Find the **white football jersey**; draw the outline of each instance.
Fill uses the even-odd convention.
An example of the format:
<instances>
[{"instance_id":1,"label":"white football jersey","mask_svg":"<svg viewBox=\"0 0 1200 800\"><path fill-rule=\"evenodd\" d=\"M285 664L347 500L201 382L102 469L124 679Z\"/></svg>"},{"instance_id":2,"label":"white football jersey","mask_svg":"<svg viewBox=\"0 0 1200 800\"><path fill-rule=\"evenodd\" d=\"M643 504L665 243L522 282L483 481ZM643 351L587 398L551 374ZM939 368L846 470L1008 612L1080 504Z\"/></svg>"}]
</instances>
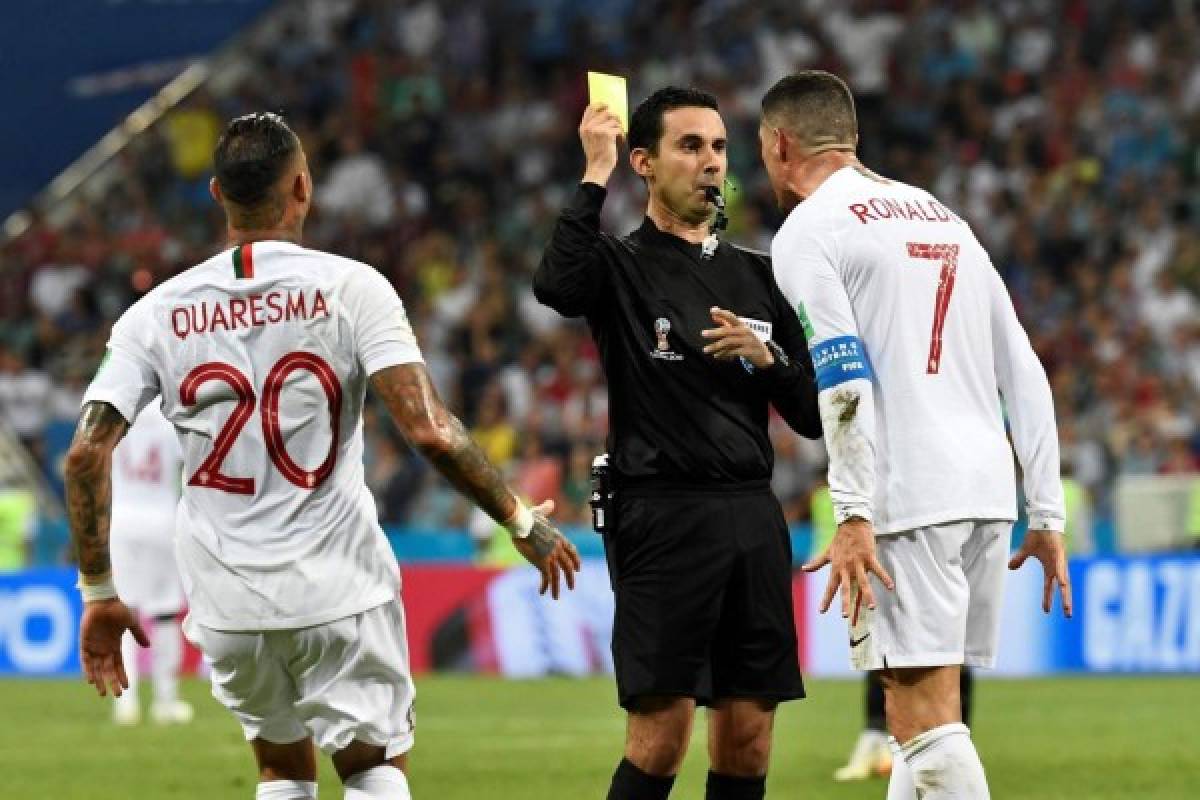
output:
<instances>
[{"instance_id":1,"label":"white football jersey","mask_svg":"<svg viewBox=\"0 0 1200 800\"><path fill-rule=\"evenodd\" d=\"M1053 405L1047 378L1016 316L1005 287L969 226L925 191L848 166L833 174L791 212L772 243L772 259L778 285L806 323L824 409L835 400L838 387L848 380L870 381L863 408L873 417L862 428L875 453L872 471L869 452L846 455L842 460L864 463L866 475L832 465L841 419L823 415L831 457L831 491L844 508L866 507L879 534L965 519L1016 519L1013 454L1006 436L1001 395L1009 413L1015 447L1023 468L1032 527L1062 530L1064 515Z\"/></svg>"},{"instance_id":2,"label":"white football jersey","mask_svg":"<svg viewBox=\"0 0 1200 800\"><path fill-rule=\"evenodd\" d=\"M113 535L132 540L161 539L169 541L173 532L181 485L182 455L175 429L163 415L159 404L152 402L144 408L114 450L111 477L111 529Z\"/></svg>"},{"instance_id":3,"label":"white football jersey","mask_svg":"<svg viewBox=\"0 0 1200 800\"><path fill-rule=\"evenodd\" d=\"M161 393L163 411L178 433L184 456L183 489L177 520L177 555L192 616L202 625L220 631L284 629L320 624L367 610L394 597L399 587L398 568L364 479L361 414L368 377L386 366L423 361L399 297L386 279L367 265L286 242L264 241L227 250L155 288L125 312L113 327L106 359L83 400L110 402L128 421Z\"/></svg>"}]
</instances>

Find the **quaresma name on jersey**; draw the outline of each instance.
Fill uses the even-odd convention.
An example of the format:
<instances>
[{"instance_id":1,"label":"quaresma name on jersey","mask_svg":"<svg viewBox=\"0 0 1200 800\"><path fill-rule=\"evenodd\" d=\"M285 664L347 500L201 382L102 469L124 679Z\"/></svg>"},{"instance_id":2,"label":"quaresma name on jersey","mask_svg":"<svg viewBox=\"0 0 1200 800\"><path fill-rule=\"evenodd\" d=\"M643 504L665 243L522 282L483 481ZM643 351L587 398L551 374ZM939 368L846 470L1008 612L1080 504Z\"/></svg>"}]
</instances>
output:
<instances>
[{"instance_id":1,"label":"quaresma name on jersey","mask_svg":"<svg viewBox=\"0 0 1200 800\"><path fill-rule=\"evenodd\" d=\"M114 535L135 542L151 540L169 544L173 536L176 513L180 494L181 451L175 429L163 415L157 402L151 402L141 412L118 444L113 453L110 527Z\"/></svg>"},{"instance_id":2,"label":"quaresma name on jersey","mask_svg":"<svg viewBox=\"0 0 1200 800\"><path fill-rule=\"evenodd\" d=\"M1045 374L1014 311L1005 286L967 224L923 190L846 166L832 175L791 212L772 243L772 259L779 287L811 326L809 339L820 378L822 359L837 360L839 346L854 347L847 337L861 338L873 373L875 416L875 492L864 501L872 505L876 532L894 532L961 519L1016 519L1013 456L1006 437L1000 394L1008 408L1015 448L1023 466L1031 526L1062 530L1063 506L1053 406Z\"/></svg>"},{"instance_id":3,"label":"quaresma name on jersey","mask_svg":"<svg viewBox=\"0 0 1200 800\"><path fill-rule=\"evenodd\" d=\"M285 629L320 624L369 609L394 597L399 587L398 565L377 520L376 506L364 482L362 408L368 377L384 367L423 360L399 297L386 279L366 264L273 240L227 250L155 288L125 312L113 328L106 360L83 399L111 403L128 421L161 393L163 411L178 433L184 456L184 489L177 513L177 554L192 617L216 631Z\"/></svg>"}]
</instances>

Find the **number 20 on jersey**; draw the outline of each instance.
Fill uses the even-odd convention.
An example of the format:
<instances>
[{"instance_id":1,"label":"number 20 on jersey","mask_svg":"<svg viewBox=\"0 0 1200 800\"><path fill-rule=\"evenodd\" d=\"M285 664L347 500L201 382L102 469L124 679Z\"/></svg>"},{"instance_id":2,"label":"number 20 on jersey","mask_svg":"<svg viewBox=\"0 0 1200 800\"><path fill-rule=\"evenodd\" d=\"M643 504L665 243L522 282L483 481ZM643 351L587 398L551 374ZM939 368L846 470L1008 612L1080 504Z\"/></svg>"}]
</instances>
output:
<instances>
[{"instance_id":1,"label":"number 20 on jersey","mask_svg":"<svg viewBox=\"0 0 1200 800\"><path fill-rule=\"evenodd\" d=\"M277 469L289 482L302 489L315 489L327 479L335 467L339 435L339 421L343 396L341 387L333 368L318 355L305 352L291 352L279 359L268 372L264 383L260 413L262 429L268 455ZM199 388L208 381L217 380L226 383L234 392L237 404L215 439L212 451L188 480L188 486L209 488L234 494L251 495L256 491L254 478L228 476L221 471L223 463L239 434L254 412L257 404L254 389L244 374L229 363L213 361L198 365L189 372L180 385L180 401L186 408L196 405ZM280 398L285 380L295 370L306 370L316 377L325 393L331 418L331 443L325 459L315 470L305 470L288 455L279 420Z\"/></svg>"}]
</instances>

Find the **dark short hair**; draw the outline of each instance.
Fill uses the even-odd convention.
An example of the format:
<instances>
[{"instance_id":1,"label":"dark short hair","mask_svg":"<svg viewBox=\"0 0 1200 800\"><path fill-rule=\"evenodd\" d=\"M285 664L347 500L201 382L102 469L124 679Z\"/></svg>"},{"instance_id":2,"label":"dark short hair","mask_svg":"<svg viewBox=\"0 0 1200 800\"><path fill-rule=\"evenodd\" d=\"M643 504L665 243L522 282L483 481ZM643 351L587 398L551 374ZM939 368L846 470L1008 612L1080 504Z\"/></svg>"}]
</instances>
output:
<instances>
[{"instance_id":1,"label":"dark short hair","mask_svg":"<svg viewBox=\"0 0 1200 800\"><path fill-rule=\"evenodd\" d=\"M719 111L716 97L710 93L694 88L666 87L656 91L639 104L632 115L628 136L629 149L645 148L655 153L663 132L663 117L666 112L681 108L699 107Z\"/></svg>"},{"instance_id":2,"label":"dark short hair","mask_svg":"<svg viewBox=\"0 0 1200 800\"><path fill-rule=\"evenodd\" d=\"M271 191L300 146L298 138L279 114L268 112L255 112L232 120L218 141L214 154L214 172L224 198L244 208L254 208L271 200Z\"/></svg>"},{"instance_id":3,"label":"dark short hair","mask_svg":"<svg viewBox=\"0 0 1200 800\"><path fill-rule=\"evenodd\" d=\"M834 74L819 70L806 70L782 78L767 92L762 101L762 118L771 124L785 129L799 139L802 145L812 147L827 145L855 145L858 133L857 120L853 95L844 81Z\"/></svg>"}]
</instances>

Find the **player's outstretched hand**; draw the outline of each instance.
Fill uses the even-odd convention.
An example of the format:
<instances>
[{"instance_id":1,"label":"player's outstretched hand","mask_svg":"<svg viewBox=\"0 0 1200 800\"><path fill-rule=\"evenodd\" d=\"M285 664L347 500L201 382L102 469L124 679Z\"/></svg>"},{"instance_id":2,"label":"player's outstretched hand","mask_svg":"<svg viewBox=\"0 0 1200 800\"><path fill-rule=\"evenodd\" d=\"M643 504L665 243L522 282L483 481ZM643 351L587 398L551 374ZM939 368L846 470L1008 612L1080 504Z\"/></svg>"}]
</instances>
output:
<instances>
[{"instance_id":1,"label":"player's outstretched hand","mask_svg":"<svg viewBox=\"0 0 1200 800\"><path fill-rule=\"evenodd\" d=\"M118 598L85 603L80 627L80 653L86 680L96 688L100 696L105 696L110 686L113 695L119 697L129 685L121 653L121 639L126 630L130 631L139 645L149 647L149 641L134 613Z\"/></svg>"},{"instance_id":2,"label":"player's outstretched hand","mask_svg":"<svg viewBox=\"0 0 1200 800\"><path fill-rule=\"evenodd\" d=\"M543 594L549 589L553 598L558 599L561 589L561 583L564 579L568 589L574 590L576 574L581 568L580 557L576 548L564 535L549 522L547 515L554 510L553 500L547 500L532 509L535 521L529 536L525 538L513 538L514 544L519 552L540 571L543 579L538 593Z\"/></svg>"},{"instance_id":3,"label":"player's outstretched hand","mask_svg":"<svg viewBox=\"0 0 1200 800\"><path fill-rule=\"evenodd\" d=\"M801 567L806 572L815 572L827 564L831 565L831 573L819 609L823 614L830 607L834 594L841 588L842 618L850 618L853 611L856 622L858 609L855 605L854 590L859 589L857 603L865 602L868 608L876 609L876 602L867 573L874 573L889 591L894 589L894 582L876 558L876 552L873 527L869 521L856 517L852 517L839 525L833 540L824 553Z\"/></svg>"},{"instance_id":4,"label":"player's outstretched hand","mask_svg":"<svg viewBox=\"0 0 1200 800\"><path fill-rule=\"evenodd\" d=\"M702 337L711 341L702 349L705 353L719 360L725 360L741 357L745 358L756 367L761 369L773 365L774 358L769 349L742 320L730 311L715 306L710 309L710 316L719 327L700 331Z\"/></svg>"},{"instance_id":5,"label":"player's outstretched hand","mask_svg":"<svg viewBox=\"0 0 1200 800\"><path fill-rule=\"evenodd\" d=\"M1058 584L1062 598L1062 607L1064 616L1069 619L1073 613L1072 594L1063 537L1059 532L1047 530L1028 530L1018 551L1011 559L1008 565L1010 570L1018 570L1031 555L1041 562L1044 573L1044 580L1042 608L1045 613L1050 613L1053 599L1054 583Z\"/></svg>"}]
</instances>

